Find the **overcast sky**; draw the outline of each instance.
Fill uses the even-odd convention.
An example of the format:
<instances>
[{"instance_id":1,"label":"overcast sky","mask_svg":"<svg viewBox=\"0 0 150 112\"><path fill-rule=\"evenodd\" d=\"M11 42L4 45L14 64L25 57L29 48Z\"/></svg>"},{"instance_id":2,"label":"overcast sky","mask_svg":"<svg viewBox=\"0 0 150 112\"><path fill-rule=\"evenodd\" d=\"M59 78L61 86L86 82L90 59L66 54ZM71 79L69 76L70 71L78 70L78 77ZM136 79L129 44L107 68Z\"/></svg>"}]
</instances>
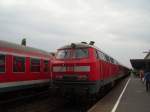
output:
<instances>
[{"instance_id":1,"label":"overcast sky","mask_svg":"<svg viewBox=\"0 0 150 112\"><path fill-rule=\"evenodd\" d=\"M95 41L97 46L104 51L109 54L123 64L130 67L130 58L144 58L145 54L141 53L150 49L150 0L0 0L0 40L4 40L16 43L20 43L23 38L27 38L27 45L45 50L50 52L54 51L63 45L73 42L87 41L88 42L91 40Z\"/></svg>"}]
</instances>

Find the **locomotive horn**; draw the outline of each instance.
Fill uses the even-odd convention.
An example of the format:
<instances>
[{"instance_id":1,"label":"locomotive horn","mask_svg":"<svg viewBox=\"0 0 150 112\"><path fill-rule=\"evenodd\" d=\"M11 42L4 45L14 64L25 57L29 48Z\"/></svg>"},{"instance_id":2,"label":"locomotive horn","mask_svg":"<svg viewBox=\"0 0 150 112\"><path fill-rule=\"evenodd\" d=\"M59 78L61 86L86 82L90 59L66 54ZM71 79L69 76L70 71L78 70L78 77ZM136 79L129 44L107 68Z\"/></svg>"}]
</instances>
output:
<instances>
[{"instance_id":1,"label":"locomotive horn","mask_svg":"<svg viewBox=\"0 0 150 112\"><path fill-rule=\"evenodd\" d=\"M87 44L87 42L86 42L82 42L80 43Z\"/></svg>"},{"instance_id":2,"label":"locomotive horn","mask_svg":"<svg viewBox=\"0 0 150 112\"><path fill-rule=\"evenodd\" d=\"M76 44L75 43L71 43L71 47L74 48L76 47Z\"/></svg>"},{"instance_id":3,"label":"locomotive horn","mask_svg":"<svg viewBox=\"0 0 150 112\"><path fill-rule=\"evenodd\" d=\"M21 44L21 45L26 46L26 38L23 38Z\"/></svg>"},{"instance_id":4,"label":"locomotive horn","mask_svg":"<svg viewBox=\"0 0 150 112\"><path fill-rule=\"evenodd\" d=\"M89 45L94 45L95 42L94 41L90 41Z\"/></svg>"}]
</instances>

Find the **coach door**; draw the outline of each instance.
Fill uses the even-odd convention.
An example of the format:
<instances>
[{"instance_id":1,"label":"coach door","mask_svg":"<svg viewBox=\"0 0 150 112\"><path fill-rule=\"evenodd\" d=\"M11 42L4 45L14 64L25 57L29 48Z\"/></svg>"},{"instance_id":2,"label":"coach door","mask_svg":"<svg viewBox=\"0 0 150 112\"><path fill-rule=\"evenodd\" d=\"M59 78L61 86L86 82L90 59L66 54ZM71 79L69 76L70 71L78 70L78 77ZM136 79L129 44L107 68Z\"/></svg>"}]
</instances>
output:
<instances>
[{"instance_id":1,"label":"coach door","mask_svg":"<svg viewBox=\"0 0 150 112\"><path fill-rule=\"evenodd\" d=\"M6 55L4 54L0 54L0 82L8 81L7 80L6 67Z\"/></svg>"}]
</instances>

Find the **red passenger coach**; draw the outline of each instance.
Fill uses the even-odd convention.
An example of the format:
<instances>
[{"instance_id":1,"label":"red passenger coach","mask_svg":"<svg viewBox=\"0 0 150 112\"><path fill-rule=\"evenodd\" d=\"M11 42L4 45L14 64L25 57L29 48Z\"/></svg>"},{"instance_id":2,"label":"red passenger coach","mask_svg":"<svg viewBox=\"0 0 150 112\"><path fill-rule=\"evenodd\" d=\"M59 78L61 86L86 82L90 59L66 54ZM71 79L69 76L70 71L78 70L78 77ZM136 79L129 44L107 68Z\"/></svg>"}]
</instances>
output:
<instances>
[{"instance_id":1,"label":"red passenger coach","mask_svg":"<svg viewBox=\"0 0 150 112\"><path fill-rule=\"evenodd\" d=\"M0 92L12 91L15 90L33 87L36 86L42 86L49 85L50 83L51 76L50 69L50 55L49 53L42 50L37 49L29 47L19 45L3 41L0 41Z\"/></svg>"},{"instance_id":2,"label":"red passenger coach","mask_svg":"<svg viewBox=\"0 0 150 112\"><path fill-rule=\"evenodd\" d=\"M81 43L76 43L78 44L72 43L71 45L67 45L58 49L56 56L56 58L52 63L52 70L53 80L54 84L65 91L69 91L72 90L76 92L86 91L87 92L91 94L94 94L99 92L101 88L108 84L112 84L116 80L126 75L127 75L128 70L129 69L121 65L114 59L93 45L93 43L88 44L84 42Z\"/></svg>"}]
</instances>

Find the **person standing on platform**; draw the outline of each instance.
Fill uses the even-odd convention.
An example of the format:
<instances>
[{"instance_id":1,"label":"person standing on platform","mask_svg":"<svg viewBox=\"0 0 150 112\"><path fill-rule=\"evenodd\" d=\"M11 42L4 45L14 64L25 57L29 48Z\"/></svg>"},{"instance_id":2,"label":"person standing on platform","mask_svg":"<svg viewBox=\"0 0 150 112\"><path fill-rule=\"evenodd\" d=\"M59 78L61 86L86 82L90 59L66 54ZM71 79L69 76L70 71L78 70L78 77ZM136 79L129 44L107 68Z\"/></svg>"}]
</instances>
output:
<instances>
[{"instance_id":1,"label":"person standing on platform","mask_svg":"<svg viewBox=\"0 0 150 112\"><path fill-rule=\"evenodd\" d=\"M141 69L139 72L140 77L141 81L143 81L144 73L145 72Z\"/></svg>"},{"instance_id":2,"label":"person standing on platform","mask_svg":"<svg viewBox=\"0 0 150 112\"><path fill-rule=\"evenodd\" d=\"M150 70L149 69L145 71L144 77L146 84L146 91L149 91L150 87Z\"/></svg>"}]
</instances>

